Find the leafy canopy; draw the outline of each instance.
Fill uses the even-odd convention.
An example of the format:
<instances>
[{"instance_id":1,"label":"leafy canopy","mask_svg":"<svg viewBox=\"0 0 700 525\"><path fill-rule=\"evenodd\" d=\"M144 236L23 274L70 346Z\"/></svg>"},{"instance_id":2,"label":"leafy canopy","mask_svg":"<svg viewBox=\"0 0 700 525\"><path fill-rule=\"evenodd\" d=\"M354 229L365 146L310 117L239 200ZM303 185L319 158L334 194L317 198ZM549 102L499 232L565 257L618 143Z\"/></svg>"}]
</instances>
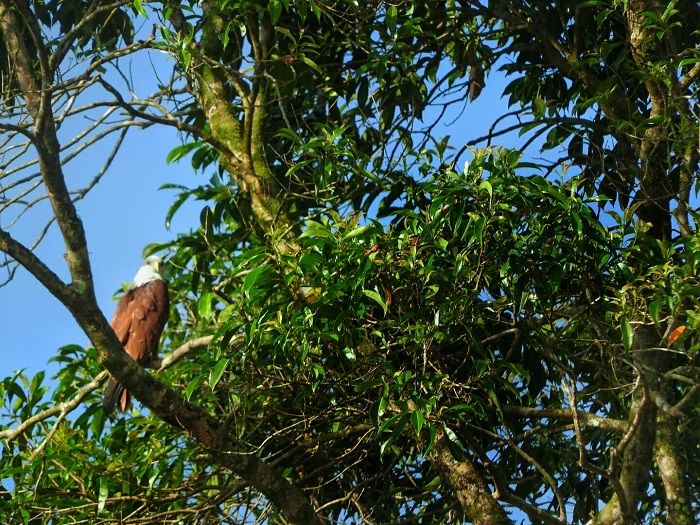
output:
<instances>
[{"instance_id":1,"label":"leafy canopy","mask_svg":"<svg viewBox=\"0 0 700 525\"><path fill-rule=\"evenodd\" d=\"M320 518L333 522L507 523L524 515L533 523L627 523L665 519L690 524L697 509L697 461L698 238L694 222L697 163L698 7L691 2L463 2L237 1L188 2L38 2L18 6L30 52L50 56L63 75L71 60L92 61L85 74L134 125L174 125L186 138L168 156L206 174L198 188L178 187L166 224L189 198L201 202L200 221L192 231L146 249L169 255L168 278L173 305L163 345L166 355L153 398L142 397L147 408L108 420L100 409L97 375L103 366L126 382L100 343L93 349L69 345L56 352L61 369L55 381L18 374L0 383L8 431L31 422L7 439L0 461L0 474L10 496L0 504L12 521L23 522L302 522L292 501L300 495ZM173 57L171 81L145 100L128 100L105 73L127 52L153 47ZM500 69L510 80L503 92L512 108L482 137L441 138L435 130L454 116L465 120L489 73ZM8 51L0 70L12 77L2 118L5 129L16 130L31 96L8 65L13 32L3 24ZM80 81L53 86L41 59L30 70L59 101L82 90ZM147 16L159 21L157 36L138 43L134 30ZM520 151L492 146L517 131ZM188 403L164 407L173 392ZM60 30L65 40L44 37Z\"/></svg>"}]
</instances>

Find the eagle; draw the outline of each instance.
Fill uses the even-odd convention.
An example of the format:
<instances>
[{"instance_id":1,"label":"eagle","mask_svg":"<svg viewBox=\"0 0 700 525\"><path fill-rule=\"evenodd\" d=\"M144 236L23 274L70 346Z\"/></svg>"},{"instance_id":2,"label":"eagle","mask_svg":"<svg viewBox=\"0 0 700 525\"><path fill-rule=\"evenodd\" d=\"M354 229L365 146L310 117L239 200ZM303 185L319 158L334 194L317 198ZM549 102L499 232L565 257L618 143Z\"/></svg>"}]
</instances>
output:
<instances>
[{"instance_id":1,"label":"eagle","mask_svg":"<svg viewBox=\"0 0 700 525\"><path fill-rule=\"evenodd\" d=\"M169 314L169 296L167 286L160 273L161 258L157 256L149 256L138 270L130 288L118 302L111 326L126 352L141 365L145 365L156 357L160 338ZM103 410L109 414L117 404L123 413L131 407L131 394L111 376L103 400Z\"/></svg>"}]
</instances>

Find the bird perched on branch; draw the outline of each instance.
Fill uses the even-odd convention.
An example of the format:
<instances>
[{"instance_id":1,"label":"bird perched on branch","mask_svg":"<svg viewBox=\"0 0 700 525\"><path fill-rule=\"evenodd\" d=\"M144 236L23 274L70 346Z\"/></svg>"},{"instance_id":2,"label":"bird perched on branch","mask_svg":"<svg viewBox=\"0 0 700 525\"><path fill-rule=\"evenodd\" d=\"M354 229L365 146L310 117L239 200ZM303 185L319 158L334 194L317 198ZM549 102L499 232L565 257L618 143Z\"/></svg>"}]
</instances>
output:
<instances>
[{"instance_id":1,"label":"bird perched on branch","mask_svg":"<svg viewBox=\"0 0 700 525\"><path fill-rule=\"evenodd\" d=\"M132 286L118 302L111 325L117 337L128 354L142 366L156 358L160 338L169 314L169 296L167 287L160 273L161 259L157 256L149 256L136 273ZM131 395L125 387L110 377L105 393L103 404L103 410L109 414L117 404L121 411L127 411L131 405Z\"/></svg>"}]
</instances>

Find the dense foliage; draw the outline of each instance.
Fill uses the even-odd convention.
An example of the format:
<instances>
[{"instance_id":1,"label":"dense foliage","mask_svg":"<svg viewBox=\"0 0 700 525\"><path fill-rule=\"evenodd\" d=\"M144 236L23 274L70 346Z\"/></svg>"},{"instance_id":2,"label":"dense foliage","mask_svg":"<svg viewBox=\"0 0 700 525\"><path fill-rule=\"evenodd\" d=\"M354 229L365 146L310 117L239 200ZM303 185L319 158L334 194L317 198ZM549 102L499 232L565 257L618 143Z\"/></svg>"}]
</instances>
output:
<instances>
[{"instance_id":1,"label":"dense foliage","mask_svg":"<svg viewBox=\"0 0 700 525\"><path fill-rule=\"evenodd\" d=\"M31 207L24 196L44 191L65 241L72 283L64 284L2 223L0 249L35 275L74 315L95 347L63 346L55 355L62 368L55 382L18 373L0 384L4 403L0 479L5 489L0 507L10 523L312 523L511 523L524 518L533 523L696 523L700 490L698 448L699 254L696 215L700 8L692 2L412 2L283 0L174 2L0 1L0 31L6 50L0 62L5 88L0 128L6 132L2 212ZM202 202L199 226L147 251L168 255L167 275L173 304L155 380L127 361L94 303L86 244L71 196L88 192L66 187L56 126L102 107L125 111L123 121L97 120L91 134L145 125L175 126L187 137L168 156L207 175L199 188L180 187L166 224L188 198ZM467 119L470 106L496 68L505 71L510 108L485 137L448 139L435 131L457 107ZM173 57L170 83L144 99L133 99L119 59L153 49ZM126 384L143 406L111 419L100 410L102 367ZM158 22L157 36L140 39L135 29L145 18ZM92 85L99 87L105 101L95 105ZM514 149L496 146L505 136ZM34 165L40 174L21 178Z\"/></svg>"}]
</instances>

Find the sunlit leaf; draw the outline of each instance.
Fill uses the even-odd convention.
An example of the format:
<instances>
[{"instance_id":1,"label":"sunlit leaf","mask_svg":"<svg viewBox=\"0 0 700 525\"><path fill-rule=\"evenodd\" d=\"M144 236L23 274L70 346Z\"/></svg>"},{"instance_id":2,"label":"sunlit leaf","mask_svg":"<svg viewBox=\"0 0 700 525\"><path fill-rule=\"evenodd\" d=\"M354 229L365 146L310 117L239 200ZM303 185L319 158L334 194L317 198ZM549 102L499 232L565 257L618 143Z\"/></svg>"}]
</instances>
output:
<instances>
[{"instance_id":1,"label":"sunlit leaf","mask_svg":"<svg viewBox=\"0 0 700 525\"><path fill-rule=\"evenodd\" d=\"M621 327L622 339L623 347L626 352L629 352L632 346L633 340L633 330L631 325L629 321L624 317L621 322Z\"/></svg>"},{"instance_id":2,"label":"sunlit leaf","mask_svg":"<svg viewBox=\"0 0 700 525\"><path fill-rule=\"evenodd\" d=\"M363 289L362 291L364 295L371 298L381 306L385 316L387 312L387 304L383 299L380 294L373 290Z\"/></svg>"},{"instance_id":3,"label":"sunlit leaf","mask_svg":"<svg viewBox=\"0 0 700 525\"><path fill-rule=\"evenodd\" d=\"M214 366L210 372L208 381L210 388L215 389L227 367L230 361L230 358L221 358Z\"/></svg>"}]
</instances>

